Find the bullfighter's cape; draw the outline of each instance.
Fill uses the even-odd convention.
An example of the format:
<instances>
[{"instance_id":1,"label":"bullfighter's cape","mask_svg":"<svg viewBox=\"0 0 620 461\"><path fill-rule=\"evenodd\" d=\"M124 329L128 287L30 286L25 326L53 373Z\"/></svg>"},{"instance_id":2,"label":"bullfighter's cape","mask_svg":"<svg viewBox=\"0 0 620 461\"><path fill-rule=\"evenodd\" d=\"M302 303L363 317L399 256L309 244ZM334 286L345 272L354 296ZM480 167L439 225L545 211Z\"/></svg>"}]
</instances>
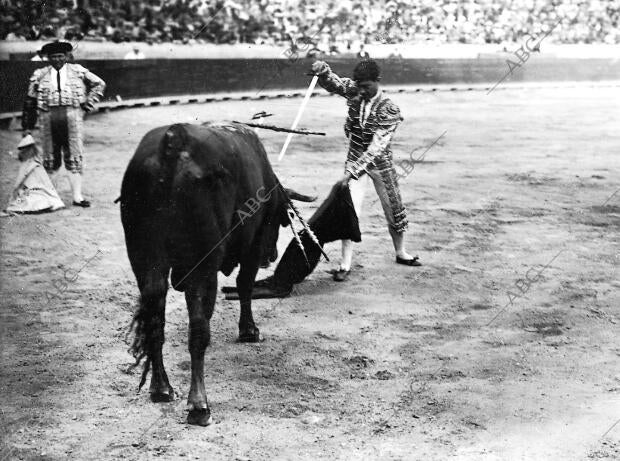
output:
<instances>
[{"instance_id":1,"label":"bullfighter's cape","mask_svg":"<svg viewBox=\"0 0 620 461\"><path fill-rule=\"evenodd\" d=\"M252 298L257 299L264 298L285 297L290 294L294 285L303 281L318 265L321 255L321 251L311 239L307 232L303 229L299 234L304 250L303 252L295 239L291 240L275 270L273 275L265 279L255 282ZM335 185L326 199L308 221L308 225L317 238L322 248L325 243L345 239L349 239L355 242L361 242L361 236L358 219L354 209L348 187L342 187ZM226 294L226 299L238 299L236 287L224 287L222 291Z\"/></svg>"}]
</instances>

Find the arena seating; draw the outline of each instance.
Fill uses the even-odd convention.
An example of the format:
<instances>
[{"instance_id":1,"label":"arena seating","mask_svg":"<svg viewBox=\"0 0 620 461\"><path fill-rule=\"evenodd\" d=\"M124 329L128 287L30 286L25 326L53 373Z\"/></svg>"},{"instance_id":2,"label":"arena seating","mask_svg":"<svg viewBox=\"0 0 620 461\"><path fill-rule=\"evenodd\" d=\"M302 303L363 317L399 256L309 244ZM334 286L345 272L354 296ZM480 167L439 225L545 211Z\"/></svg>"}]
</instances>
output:
<instances>
[{"instance_id":1,"label":"arena seating","mask_svg":"<svg viewBox=\"0 0 620 461\"><path fill-rule=\"evenodd\" d=\"M547 40L553 43L620 43L620 0L501 0L419 0L415 2L392 0L151 0L144 1L116 0L0 0L0 39L15 40L65 39L121 42L128 41L194 43L223 43L288 44L304 39L321 51L336 53L348 50L357 51L362 43L464 43L473 44L518 42L527 34L540 34L563 18L563 25L554 29Z\"/></svg>"}]
</instances>

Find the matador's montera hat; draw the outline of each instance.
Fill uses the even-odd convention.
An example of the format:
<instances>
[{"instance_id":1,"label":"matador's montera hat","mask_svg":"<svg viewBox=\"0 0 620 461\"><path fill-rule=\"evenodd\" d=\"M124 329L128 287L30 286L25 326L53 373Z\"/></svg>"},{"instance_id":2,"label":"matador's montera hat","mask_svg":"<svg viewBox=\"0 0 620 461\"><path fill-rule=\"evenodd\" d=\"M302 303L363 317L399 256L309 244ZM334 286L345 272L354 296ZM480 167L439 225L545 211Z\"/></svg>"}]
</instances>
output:
<instances>
[{"instance_id":1,"label":"matador's montera hat","mask_svg":"<svg viewBox=\"0 0 620 461\"><path fill-rule=\"evenodd\" d=\"M374 60L370 59L366 59L359 62L354 69L353 74L353 78L356 82L367 81L367 80L374 81L379 81L381 77L381 71L379 66Z\"/></svg>"},{"instance_id":2,"label":"matador's montera hat","mask_svg":"<svg viewBox=\"0 0 620 461\"><path fill-rule=\"evenodd\" d=\"M72 45L68 42L54 41L46 44L41 48L41 52L46 55L58 54L59 53L65 54L71 52L73 49Z\"/></svg>"}]
</instances>

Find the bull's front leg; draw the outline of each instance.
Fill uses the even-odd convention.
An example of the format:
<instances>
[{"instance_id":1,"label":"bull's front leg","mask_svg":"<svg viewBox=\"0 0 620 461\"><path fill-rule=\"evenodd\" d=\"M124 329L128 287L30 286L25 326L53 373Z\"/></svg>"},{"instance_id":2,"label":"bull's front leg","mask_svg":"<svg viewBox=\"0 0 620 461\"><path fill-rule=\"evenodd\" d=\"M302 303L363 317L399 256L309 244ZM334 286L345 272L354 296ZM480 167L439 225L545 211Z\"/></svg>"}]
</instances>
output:
<instances>
[{"instance_id":1,"label":"bull's front leg","mask_svg":"<svg viewBox=\"0 0 620 461\"><path fill-rule=\"evenodd\" d=\"M240 270L236 280L240 303L239 338L239 342L260 342L260 333L254 322L251 305L253 285L255 280L258 269L258 261L250 261L241 265Z\"/></svg>"},{"instance_id":2,"label":"bull's front leg","mask_svg":"<svg viewBox=\"0 0 620 461\"><path fill-rule=\"evenodd\" d=\"M188 284L185 294L189 316L189 349L191 357L191 384L188 399L188 415L187 420L189 424L208 426L212 421L204 383L204 356L206 348L210 341L210 320L213 313L217 290L217 274L206 277L197 277Z\"/></svg>"}]
</instances>

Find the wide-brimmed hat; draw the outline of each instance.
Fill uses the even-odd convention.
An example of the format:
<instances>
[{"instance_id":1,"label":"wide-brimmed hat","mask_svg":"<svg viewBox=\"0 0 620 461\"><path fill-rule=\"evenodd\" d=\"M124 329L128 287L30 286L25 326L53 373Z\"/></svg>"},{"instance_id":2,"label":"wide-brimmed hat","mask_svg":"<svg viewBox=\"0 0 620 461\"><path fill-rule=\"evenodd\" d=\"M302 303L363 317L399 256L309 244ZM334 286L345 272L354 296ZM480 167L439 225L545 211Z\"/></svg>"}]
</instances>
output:
<instances>
[{"instance_id":1,"label":"wide-brimmed hat","mask_svg":"<svg viewBox=\"0 0 620 461\"><path fill-rule=\"evenodd\" d=\"M72 51L73 49L72 45L68 42L55 41L55 42L48 43L42 47L41 51L43 54L50 55L60 53L64 54Z\"/></svg>"},{"instance_id":2,"label":"wide-brimmed hat","mask_svg":"<svg viewBox=\"0 0 620 461\"><path fill-rule=\"evenodd\" d=\"M20 150L28 147L35 144L35 141L32 135L27 135L22 138L17 147L18 150Z\"/></svg>"}]
</instances>

